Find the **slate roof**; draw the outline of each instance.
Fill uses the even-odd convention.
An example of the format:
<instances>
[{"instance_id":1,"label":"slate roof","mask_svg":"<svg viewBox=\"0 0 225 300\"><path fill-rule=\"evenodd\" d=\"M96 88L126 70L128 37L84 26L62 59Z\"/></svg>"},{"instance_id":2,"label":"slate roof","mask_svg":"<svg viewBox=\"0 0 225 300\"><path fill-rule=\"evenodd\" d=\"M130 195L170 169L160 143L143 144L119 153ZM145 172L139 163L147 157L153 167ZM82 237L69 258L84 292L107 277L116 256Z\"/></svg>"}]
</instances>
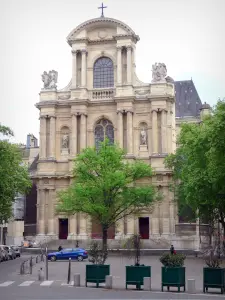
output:
<instances>
[{"instance_id":1,"label":"slate roof","mask_svg":"<svg viewBox=\"0 0 225 300\"><path fill-rule=\"evenodd\" d=\"M202 103L194 84L192 80L185 80L183 81L176 81L174 82L175 86L176 109L176 117L180 118L189 117L198 117L200 114L200 110L202 106Z\"/></svg>"}]
</instances>

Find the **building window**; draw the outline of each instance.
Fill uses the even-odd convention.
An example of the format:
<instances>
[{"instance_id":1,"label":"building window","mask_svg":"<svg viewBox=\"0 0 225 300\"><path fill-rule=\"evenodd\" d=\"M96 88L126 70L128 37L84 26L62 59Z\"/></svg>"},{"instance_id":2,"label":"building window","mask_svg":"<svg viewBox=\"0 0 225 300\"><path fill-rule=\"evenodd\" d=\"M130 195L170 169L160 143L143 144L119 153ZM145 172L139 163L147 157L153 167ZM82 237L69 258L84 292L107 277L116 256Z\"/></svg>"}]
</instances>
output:
<instances>
[{"instance_id":1,"label":"building window","mask_svg":"<svg viewBox=\"0 0 225 300\"><path fill-rule=\"evenodd\" d=\"M94 65L93 76L93 87L96 88L105 88L114 87L114 70L113 63L111 59L107 57L102 57L98 59L97 60Z\"/></svg>"},{"instance_id":2,"label":"building window","mask_svg":"<svg viewBox=\"0 0 225 300\"><path fill-rule=\"evenodd\" d=\"M101 120L97 122L95 129L95 147L98 149L101 142L103 142L105 138L108 138L111 144L112 143L113 145L114 141L114 128L111 122L105 119L101 119Z\"/></svg>"}]
</instances>

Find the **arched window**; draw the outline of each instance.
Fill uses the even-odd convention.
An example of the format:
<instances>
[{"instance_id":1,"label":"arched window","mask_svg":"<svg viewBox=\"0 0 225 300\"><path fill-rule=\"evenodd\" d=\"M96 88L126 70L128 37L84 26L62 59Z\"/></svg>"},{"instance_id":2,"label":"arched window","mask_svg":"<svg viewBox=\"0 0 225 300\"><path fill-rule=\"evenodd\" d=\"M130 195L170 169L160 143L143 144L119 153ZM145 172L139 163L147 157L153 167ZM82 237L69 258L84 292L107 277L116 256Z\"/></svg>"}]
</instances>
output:
<instances>
[{"instance_id":1,"label":"arched window","mask_svg":"<svg viewBox=\"0 0 225 300\"><path fill-rule=\"evenodd\" d=\"M98 150L100 142L103 142L105 138L108 138L111 144L112 143L113 145L114 141L114 128L111 122L106 119L101 119L101 120L97 122L95 129L95 146Z\"/></svg>"},{"instance_id":2,"label":"arched window","mask_svg":"<svg viewBox=\"0 0 225 300\"><path fill-rule=\"evenodd\" d=\"M111 59L107 57L102 57L98 59L97 59L94 65L93 74L93 87L96 88L103 88L114 87L114 70L113 63Z\"/></svg>"}]
</instances>

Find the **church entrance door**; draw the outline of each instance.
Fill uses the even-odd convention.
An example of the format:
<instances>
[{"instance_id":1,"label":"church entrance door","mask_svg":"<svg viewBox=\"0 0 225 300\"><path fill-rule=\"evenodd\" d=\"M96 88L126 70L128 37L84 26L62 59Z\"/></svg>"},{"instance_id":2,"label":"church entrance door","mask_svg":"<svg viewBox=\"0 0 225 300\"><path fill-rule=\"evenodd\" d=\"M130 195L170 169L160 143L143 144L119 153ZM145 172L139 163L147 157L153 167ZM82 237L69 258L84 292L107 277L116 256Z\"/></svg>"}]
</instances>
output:
<instances>
[{"instance_id":1,"label":"church entrance door","mask_svg":"<svg viewBox=\"0 0 225 300\"><path fill-rule=\"evenodd\" d=\"M139 233L142 239L149 239L149 217L140 217L139 220Z\"/></svg>"},{"instance_id":2,"label":"church entrance door","mask_svg":"<svg viewBox=\"0 0 225 300\"><path fill-rule=\"evenodd\" d=\"M66 218L62 218L64 219L59 219L59 239L67 239L68 235L68 219Z\"/></svg>"}]
</instances>

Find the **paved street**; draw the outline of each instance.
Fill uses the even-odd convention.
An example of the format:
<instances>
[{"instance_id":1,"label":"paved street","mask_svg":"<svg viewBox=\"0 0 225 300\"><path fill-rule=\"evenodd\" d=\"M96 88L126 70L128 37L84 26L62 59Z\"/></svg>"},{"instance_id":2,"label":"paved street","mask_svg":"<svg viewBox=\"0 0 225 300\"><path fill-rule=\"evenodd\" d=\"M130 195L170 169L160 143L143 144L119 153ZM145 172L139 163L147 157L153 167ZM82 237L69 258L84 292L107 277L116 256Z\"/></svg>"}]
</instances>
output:
<instances>
[{"instance_id":1,"label":"paved street","mask_svg":"<svg viewBox=\"0 0 225 300\"><path fill-rule=\"evenodd\" d=\"M67 276L68 262L49 262L49 276L48 281L38 282L38 271L41 267L45 267L44 263L37 264L33 269L32 274L23 275L19 275L20 262L29 257L27 255L19 259L0 264L0 299L5 300L29 300L27 299L37 300L58 299L62 300L77 299L220 299L224 299L224 295L206 294L202 296L202 270L204 263L200 258L186 258L186 279L193 278L196 280L197 295L190 295L186 293L176 293L176 288L169 293L160 293L161 275L161 265L157 257L143 257L141 263L152 266L152 292L136 291L133 286L129 286L129 290L125 291L125 265L131 265L132 261L125 257L109 257L108 262L111 266L111 275L113 275L113 280L114 286L113 290L107 290L103 288L95 289L91 283L88 288L84 288L85 266L86 262L72 262L72 270L71 274L77 273L81 273L81 288L76 288L66 284Z\"/></svg>"}]
</instances>

